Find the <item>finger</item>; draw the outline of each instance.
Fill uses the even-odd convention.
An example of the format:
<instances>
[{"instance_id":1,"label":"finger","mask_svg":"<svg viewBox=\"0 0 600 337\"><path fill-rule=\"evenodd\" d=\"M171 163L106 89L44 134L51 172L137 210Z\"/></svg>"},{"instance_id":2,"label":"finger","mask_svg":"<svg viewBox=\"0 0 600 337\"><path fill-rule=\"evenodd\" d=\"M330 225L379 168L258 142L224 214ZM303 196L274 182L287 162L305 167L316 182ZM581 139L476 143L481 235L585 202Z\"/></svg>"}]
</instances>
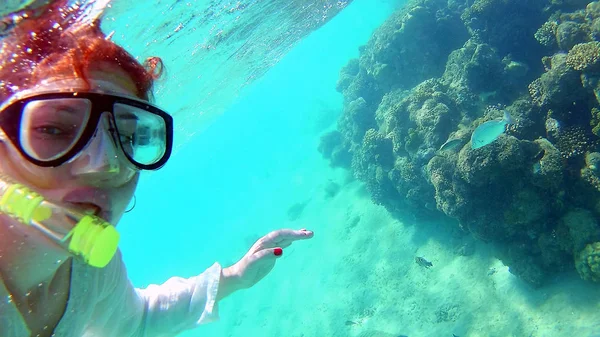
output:
<instances>
[{"instance_id":1,"label":"finger","mask_svg":"<svg viewBox=\"0 0 600 337\"><path fill-rule=\"evenodd\" d=\"M249 257L249 262L252 263L265 263L271 261L273 261L282 256L284 250L280 247L273 247L275 248L270 248L261 250L253 254Z\"/></svg>"},{"instance_id":2,"label":"finger","mask_svg":"<svg viewBox=\"0 0 600 337\"><path fill-rule=\"evenodd\" d=\"M314 234L313 232L305 229L296 230L290 229L280 229L270 233L265 236L265 242L272 243L287 241L292 241L312 238Z\"/></svg>"},{"instance_id":3,"label":"finger","mask_svg":"<svg viewBox=\"0 0 600 337\"><path fill-rule=\"evenodd\" d=\"M281 229L279 230L273 231L263 237L264 238L259 239L253 248L257 250L269 248L273 248L277 246L283 248L290 246L294 241L299 240L311 239L315 235L312 231L304 229L297 230L289 229Z\"/></svg>"}]
</instances>

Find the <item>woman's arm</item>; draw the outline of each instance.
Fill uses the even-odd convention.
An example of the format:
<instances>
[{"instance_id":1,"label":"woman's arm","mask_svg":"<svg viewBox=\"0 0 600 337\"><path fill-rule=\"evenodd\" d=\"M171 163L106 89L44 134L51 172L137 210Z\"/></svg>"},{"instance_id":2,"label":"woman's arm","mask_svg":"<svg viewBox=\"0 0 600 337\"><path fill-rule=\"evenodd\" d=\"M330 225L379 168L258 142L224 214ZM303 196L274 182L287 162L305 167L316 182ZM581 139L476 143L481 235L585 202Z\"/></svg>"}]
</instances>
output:
<instances>
[{"instance_id":1,"label":"woman's arm","mask_svg":"<svg viewBox=\"0 0 600 337\"><path fill-rule=\"evenodd\" d=\"M233 272L231 267L227 268L222 268L220 278L219 285L217 293L217 302L225 298L236 291L241 290L241 287L239 283L239 277Z\"/></svg>"},{"instance_id":2,"label":"woman's arm","mask_svg":"<svg viewBox=\"0 0 600 337\"><path fill-rule=\"evenodd\" d=\"M200 274L190 278L173 277L160 285L151 285L143 289L134 288L128 278L126 270L119 253L106 269L104 284L105 294L90 322L96 326L101 327L102 335L111 336L156 337L174 336L184 331L218 319L218 302L235 291L251 287L271 271L277 258L281 256L283 247L288 247L293 241L310 238L314 235L311 231L285 229L271 232L257 241L243 258L231 267L222 268L217 262Z\"/></svg>"},{"instance_id":3,"label":"woman's arm","mask_svg":"<svg viewBox=\"0 0 600 337\"><path fill-rule=\"evenodd\" d=\"M91 335L134 337L159 337L174 336L184 331L218 319L218 301L219 293L223 287L230 289L226 279L221 277L223 269L217 262L200 274L191 278L173 277L160 285L154 284L142 289L135 288L128 279L126 270L119 253L106 269L105 276L98 281L103 283L104 289L102 299L97 305L93 315L90 319L89 330L97 333ZM231 293L232 290L222 290Z\"/></svg>"}]
</instances>

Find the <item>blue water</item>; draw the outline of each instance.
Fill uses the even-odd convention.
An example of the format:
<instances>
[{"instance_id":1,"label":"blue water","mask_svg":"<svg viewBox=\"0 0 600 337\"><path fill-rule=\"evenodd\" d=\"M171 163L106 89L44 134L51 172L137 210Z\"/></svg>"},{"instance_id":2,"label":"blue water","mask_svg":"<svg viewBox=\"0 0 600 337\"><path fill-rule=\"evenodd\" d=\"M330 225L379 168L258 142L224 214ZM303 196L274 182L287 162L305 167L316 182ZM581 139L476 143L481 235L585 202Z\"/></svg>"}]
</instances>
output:
<instances>
[{"instance_id":1,"label":"blue water","mask_svg":"<svg viewBox=\"0 0 600 337\"><path fill-rule=\"evenodd\" d=\"M254 240L270 231L287 225L286 211L290 205L310 198L321 179L317 170L328 166L317 150L318 138L325 130L335 128L335 123L342 106L342 96L334 89L340 70L352 57L358 57L358 48L367 42L374 29L379 26L398 4L391 1L357 0L323 27L308 36L263 77L245 89L235 101L230 102L226 112L206 129L189 140L161 171L142 176L136 195L137 204L134 210L124 216L118 227L122 235L121 247L131 280L137 286L163 282L172 275L189 276L197 274L216 261L226 265L234 262L245 253ZM307 224L321 237L329 235L324 224ZM161 102L168 111L170 102ZM186 119L185 114L175 118Z\"/></svg>"},{"instance_id":2,"label":"blue water","mask_svg":"<svg viewBox=\"0 0 600 337\"><path fill-rule=\"evenodd\" d=\"M122 238L120 245L131 282L137 287L163 283L172 276L191 277L218 261L224 268L236 262L260 236L278 228L307 228L315 231L315 238L288 246L270 274L252 288L235 293L219 303L220 320L181 334L185 336L305 337L492 336L593 336L600 330L597 316L600 291L597 284L582 281L573 269L533 289L508 270L495 246L460 234L453 220L403 214L395 218L384 206L374 204L363 183L353 178L347 169L334 168L317 150L321 135L337 128L336 122L342 111L342 95L335 90L341 68L359 55L359 49L404 0L356 0L321 28L316 29L322 17L332 13L318 5L331 0L313 0L314 10L299 26L286 12L294 3L281 0L243 2L251 9L236 11L242 2L223 0L156 1L148 3L115 0L106 16L103 29L116 32L112 39L141 59L154 54L166 61L167 73L155 86L156 103L172 114L176 122L176 149L169 163L157 172L143 172L136 194L136 205L117 225ZM0 4L0 13L33 1L13 0ZM471 242L471 254L457 253L457 243ZM431 260L433 268L424 268L414 262L417 255ZM234 37L223 44L214 44L221 31ZM256 24L258 28L248 33L238 29ZM340 188L336 195L327 192L333 183ZM404 17L418 17L418 9ZM296 8L294 15L307 15Z\"/></svg>"}]
</instances>

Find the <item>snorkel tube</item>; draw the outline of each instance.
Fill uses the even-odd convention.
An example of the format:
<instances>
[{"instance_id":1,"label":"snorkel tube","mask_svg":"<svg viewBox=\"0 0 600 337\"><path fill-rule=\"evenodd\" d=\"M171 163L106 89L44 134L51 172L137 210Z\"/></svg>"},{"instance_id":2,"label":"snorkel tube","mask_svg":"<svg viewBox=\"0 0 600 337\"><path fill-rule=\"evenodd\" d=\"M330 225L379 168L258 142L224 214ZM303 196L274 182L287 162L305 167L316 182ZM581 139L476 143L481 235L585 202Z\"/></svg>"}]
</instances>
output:
<instances>
[{"instance_id":1,"label":"snorkel tube","mask_svg":"<svg viewBox=\"0 0 600 337\"><path fill-rule=\"evenodd\" d=\"M48 201L42 196L23 185L11 181L6 177L0 174L0 212L7 215L25 225L33 227L74 255L82 258L84 262L93 267L103 268L110 262L117 250L119 239L119 235L114 226L99 217L68 209Z\"/></svg>"}]
</instances>

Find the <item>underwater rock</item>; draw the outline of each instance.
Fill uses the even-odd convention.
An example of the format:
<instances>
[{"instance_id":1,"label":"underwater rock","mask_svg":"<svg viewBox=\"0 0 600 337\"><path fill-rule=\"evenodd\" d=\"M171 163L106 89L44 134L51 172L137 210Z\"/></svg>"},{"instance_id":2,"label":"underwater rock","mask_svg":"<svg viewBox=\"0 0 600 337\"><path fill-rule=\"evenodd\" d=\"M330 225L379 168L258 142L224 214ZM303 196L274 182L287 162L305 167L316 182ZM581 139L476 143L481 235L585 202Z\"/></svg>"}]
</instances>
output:
<instances>
[{"instance_id":1,"label":"underwater rock","mask_svg":"<svg viewBox=\"0 0 600 337\"><path fill-rule=\"evenodd\" d=\"M575 261L575 265L578 272L581 277L585 280L596 282L600 282L600 242L595 242L590 244L589 244L576 256Z\"/></svg>"},{"instance_id":2,"label":"underwater rock","mask_svg":"<svg viewBox=\"0 0 600 337\"><path fill-rule=\"evenodd\" d=\"M336 90L339 92L343 92L348 89L352 82L354 78L358 75L359 71L359 59L351 59L346 66L343 67L340 72L340 76L336 84Z\"/></svg>"},{"instance_id":3,"label":"underwater rock","mask_svg":"<svg viewBox=\"0 0 600 337\"><path fill-rule=\"evenodd\" d=\"M393 168L394 160L392 151L393 145L391 139L385 137L374 129L368 129L361 144L357 145L352 157L351 169L355 177L367 183L367 188L371 194L372 200L377 204L385 204L389 200L393 200L398 199L398 195L393 185L388 177L388 172Z\"/></svg>"},{"instance_id":4,"label":"underwater rock","mask_svg":"<svg viewBox=\"0 0 600 337\"><path fill-rule=\"evenodd\" d=\"M554 272L561 272L573 269L573 257L572 252L565 251L561 245L558 232L554 229L540 233L537 243L539 248L541 265L547 270ZM553 226L548 224L547 223L546 228L550 228Z\"/></svg>"},{"instance_id":5,"label":"underwater rock","mask_svg":"<svg viewBox=\"0 0 600 337\"><path fill-rule=\"evenodd\" d=\"M552 200L550 200L543 194L547 191L529 187L520 190L513 195L509 204L504 211L504 226L509 236L526 234L531 238L536 238L544 229L540 227L544 220L554 212L552 208Z\"/></svg>"},{"instance_id":6,"label":"underwater rock","mask_svg":"<svg viewBox=\"0 0 600 337\"><path fill-rule=\"evenodd\" d=\"M504 73L509 77L515 79L520 79L526 76L530 69L528 65L522 62L512 60L508 57L504 57L502 61L504 65Z\"/></svg>"},{"instance_id":7,"label":"underwater rock","mask_svg":"<svg viewBox=\"0 0 600 337\"><path fill-rule=\"evenodd\" d=\"M507 128L507 133L519 139L530 140L534 140L545 134L545 122L543 118L543 109L532 103L531 100L522 95L521 98L516 99L509 105L503 108L501 107L495 107L499 110L505 110L509 112L513 119L514 124L508 125Z\"/></svg>"},{"instance_id":8,"label":"underwater rock","mask_svg":"<svg viewBox=\"0 0 600 337\"><path fill-rule=\"evenodd\" d=\"M407 92L400 90L393 90L384 95L375 113L375 119L381 133L388 135L389 134L394 134L394 153L399 154L400 149L396 148L396 138L401 135L396 132L402 132L403 128L398 128L399 125L407 125L412 122L408 118L409 116L406 109L406 105L402 103L407 95Z\"/></svg>"},{"instance_id":9,"label":"underwater rock","mask_svg":"<svg viewBox=\"0 0 600 337\"><path fill-rule=\"evenodd\" d=\"M597 107L595 107L591 109L591 116L590 125L592 128L592 133L597 136L600 137L600 109ZM600 103L600 97L597 97L597 100L598 98Z\"/></svg>"},{"instance_id":10,"label":"underwater rock","mask_svg":"<svg viewBox=\"0 0 600 337\"><path fill-rule=\"evenodd\" d=\"M587 167L592 170L596 171L600 170L600 153L596 152L586 153L586 157L585 159Z\"/></svg>"},{"instance_id":11,"label":"underwater rock","mask_svg":"<svg viewBox=\"0 0 600 337\"><path fill-rule=\"evenodd\" d=\"M600 178L596 164L600 143L600 48L600 6L598 1L566 0L414 0L391 17L360 50L360 57L351 61L341 72L337 88L344 95L344 111L338 123L339 135L329 135L332 145L322 147L324 155L332 157L338 147L350 156L353 175L364 182L374 202L383 205L392 213L428 214L433 209L455 219L462 230L481 240L498 244L501 258L512 273L533 286L540 286L553 274L573 267L574 256L589 242L599 242L589 220L600 215ZM466 145L475 127L488 120L502 117L502 110L508 111L515 121L497 140L475 151ZM579 209L590 212L586 215L571 212Z\"/></svg>"},{"instance_id":12,"label":"underwater rock","mask_svg":"<svg viewBox=\"0 0 600 337\"><path fill-rule=\"evenodd\" d=\"M547 20L547 16L544 12L545 1L533 0L475 0L472 5L463 12L461 17L471 36L478 38L482 42L495 47L500 55L512 54L517 59L531 65L542 56L542 48L536 42L534 35L537 29Z\"/></svg>"},{"instance_id":13,"label":"underwater rock","mask_svg":"<svg viewBox=\"0 0 600 337\"><path fill-rule=\"evenodd\" d=\"M450 87L449 95L456 96L467 95L470 93L491 92L499 89L503 83L502 79L504 70L504 65L496 50L491 45L480 42L476 39L471 38L460 48L451 53L446 64L446 70L441 78L444 84ZM492 77L495 81L489 81Z\"/></svg>"},{"instance_id":14,"label":"underwater rock","mask_svg":"<svg viewBox=\"0 0 600 337\"><path fill-rule=\"evenodd\" d=\"M551 137L556 137L560 131L560 122L554 118L550 117L549 116L546 120L545 125L546 134L553 136Z\"/></svg>"},{"instance_id":15,"label":"underwater rock","mask_svg":"<svg viewBox=\"0 0 600 337\"><path fill-rule=\"evenodd\" d=\"M548 107L555 111L570 111L573 107L573 102L584 101L588 99L589 95L582 88L581 80L578 72L566 64L567 54L555 54L551 59L551 69L532 82L529 86L529 92L533 102L539 106Z\"/></svg>"},{"instance_id":16,"label":"underwater rock","mask_svg":"<svg viewBox=\"0 0 600 337\"><path fill-rule=\"evenodd\" d=\"M451 98L442 91L444 86L437 81L425 81L409 92L396 90L385 95L376 113L376 119L382 133L392 135L394 156L407 156L416 161L419 166L423 165L443 143L459 120L460 112Z\"/></svg>"},{"instance_id":17,"label":"underwater rock","mask_svg":"<svg viewBox=\"0 0 600 337\"><path fill-rule=\"evenodd\" d=\"M351 133L351 139L355 141L361 140L365 136L365 132L369 129L375 126L374 111L371 110L364 98L360 97L350 103L345 107L343 116L352 127Z\"/></svg>"},{"instance_id":18,"label":"underwater rock","mask_svg":"<svg viewBox=\"0 0 600 337\"><path fill-rule=\"evenodd\" d=\"M586 5L585 10L586 18L597 19L595 18L600 18L600 2L598 1L591 1ZM584 1L584 0L579 0L583 3ZM585 2L589 2L587 1L585 1Z\"/></svg>"},{"instance_id":19,"label":"underwater rock","mask_svg":"<svg viewBox=\"0 0 600 337\"><path fill-rule=\"evenodd\" d=\"M383 136L374 129L368 129L364 136L360 152L357 156L361 156L363 161L370 163L373 163L389 170L394 166L394 160L392 151L393 147L392 140Z\"/></svg>"},{"instance_id":20,"label":"underwater rock","mask_svg":"<svg viewBox=\"0 0 600 337\"><path fill-rule=\"evenodd\" d=\"M600 13L598 1L590 2L586 0L559 1L553 0L547 9L547 13L553 13L545 23L541 25L535 34L536 41L543 45L555 53L560 51L564 52L569 50L577 44L589 42L598 39L600 31Z\"/></svg>"},{"instance_id":21,"label":"underwater rock","mask_svg":"<svg viewBox=\"0 0 600 337\"><path fill-rule=\"evenodd\" d=\"M399 157L396 161L393 169L389 172L388 177L390 182L398 194L401 196L405 203L411 205L416 208L422 207L429 203L434 204L434 192L432 186L428 184L423 176L421 175L420 168L407 157Z\"/></svg>"},{"instance_id":22,"label":"underwater rock","mask_svg":"<svg viewBox=\"0 0 600 337\"><path fill-rule=\"evenodd\" d=\"M455 161L445 157L438 156L431 159L427 166L426 171L430 182L433 186L435 190L435 198L437 209L451 217L460 218L466 213L465 209L468 202L461 193L455 193L455 185L460 186L460 181L456 179L455 173L456 169Z\"/></svg>"},{"instance_id":23,"label":"underwater rock","mask_svg":"<svg viewBox=\"0 0 600 337\"><path fill-rule=\"evenodd\" d=\"M512 174L519 172L529 172L527 164L532 156L533 148L531 145L521 146L528 142L519 140L511 136L504 135L495 142L481 149L475 150L468 148L463 149L459 154L457 165L458 174L468 183L474 186L484 186L493 183L499 183L506 179Z\"/></svg>"},{"instance_id":24,"label":"underwater rock","mask_svg":"<svg viewBox=\"0 0 600 337\"><path fill-rule=\"evenodd\" d=\"M349 151L347 142L344 139L342 134L339 131L335 130L322 135L320 139L318 150L324 157L330 160L330 165L333 167L344 167L349 168L351 163L352 156Z\"/></svg>"},{"instance_id":25,"label":"underwater rock","mask_svg":"<svg viewBox=\"0 0 600 337\"><path fill-rule=\"evenodd\" d=\"M598 174L597 170L593 169L589 167L585 167L581 169L580 174L582 180L586 182L594 189L598 192L600 192L600 177Z\"/></svg>"},{"instance_id":26,"label":"underwater rock","mask_svg":"<svg viewBox=\"0 0 600 337\"><path fill-rule=\"evenodd\" d=\"M567 21L558 25L556 29L556 40L560 49L565 51L570 50L574 46L582 41L588 41L588 35L583 24L579 24L571 21Z\"/></svg>"},{"instance_id":27,"label":"underwater rock","mask_svg":"<svg viewBox=\"0 0 600 337\"><path fill-rule=\"evenodd\" d=\"M504 263L509 266L509 272L530 285L535 288L541 287L548 278L548 275L544 269L539 255L533 253L529 250L524 248L529 244L516 241L513 245L503 248L508 250L505 257L501 258Z\"/></svg>"},{"instance_id":28,"label":"underwater rock","mask_svg":"<svg viewBox=\"0 0 600 337\"><path fill-rule=\"evenodd\" d=\"M574 253L581 251L588 244L592 242L600 241L600 228L597 220L592 212L584 209L574 209L565 214L559 221L558 226L561 233L566 234L561 239L561 246L567 251Z\"/></svg>"},{"instance_id":29,"label":"underwater rock","mask_svg":"<svg viewBox=\"0 0 600 337\"><path fill-rule=\"evenodd\" d=\"M414 121L416 125L415 132L419 134L420 141L418 146L407 146L406 149L409 153L415 154L420 149L426 149L437 148L442 141L439 135L447 136L451 131L452 124L455 124L458 116L457 111L449 107L445 104L434 99L429 99L418 109L410 111L410 119Z\"/></svg>"},{"instance_id":30,"label":"underwater rock","mask_svg":"<svg viewBox=\"0 0 600 337\"><path fill-rule=\"evenodd\" d=\"M556 193L562 189L564 179L562 158L559 150L545 138L541 138L534 141L539 147L541 152L541 158L538 154L539 159L533 163L532 168L533 177L532 182L535 185L551 193Z\"/></svg>"},{"instance_id":31,"label":"underwater rock","mask_svg":"<svg viewBox=\"0 0 600 337\"><path fill-rule=\"evenodd\" d=\"M441 75L444 69L443 65L448 54L466 40L467 32L459 17L459 13L448 10L447 1L431 0L410 3L392 15L373 35L361 56L361 65L368 73L372 75L378 84L385 92L398 88L410 88L427 79Z\"/></svg>"},{"instance_id":32,"label":"underwater rock","mask_svg":"<svg viewBox=\"0 0 600 337\"><path fill-rule=\"evenodd\" d=\"M342 76L341 83L338 83L337 87L343 95L344 99L344 104L346 105L360 98L365 101L365 102L370 109L374 111L381 98L384 93L378 85L371 74L368 73L365 68L360 68L357 74L354 76L352 66L342 69L341 76Z\"/></svg>"}]
</instances>

